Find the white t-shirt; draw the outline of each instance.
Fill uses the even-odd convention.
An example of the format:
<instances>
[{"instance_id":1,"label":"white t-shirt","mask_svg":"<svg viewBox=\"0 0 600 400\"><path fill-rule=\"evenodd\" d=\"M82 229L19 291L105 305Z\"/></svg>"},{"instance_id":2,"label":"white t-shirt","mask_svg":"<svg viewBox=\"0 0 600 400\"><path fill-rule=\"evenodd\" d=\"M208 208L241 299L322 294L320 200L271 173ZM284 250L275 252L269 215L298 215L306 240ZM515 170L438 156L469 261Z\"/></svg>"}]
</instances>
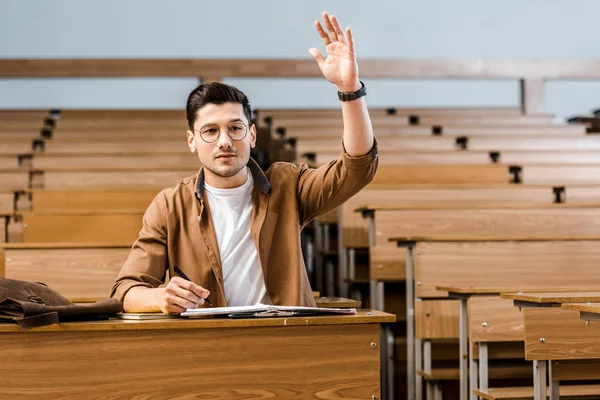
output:
<instances>
[{"instance_id":1,"label":"white t-shirt","mask_svg":"<svg viewBox=\"0 0 600 400\"><path fill-rule=\"evenodd\" d=\"M215 188L205 183L204 185L212 219L215 229L222 266L225 295L228 306L252 305L257 303L272 304L267 293L259 257L251 234L253 178L248 172L248 179L241 187L226 189Z\"/></svg>"}]
</instances>

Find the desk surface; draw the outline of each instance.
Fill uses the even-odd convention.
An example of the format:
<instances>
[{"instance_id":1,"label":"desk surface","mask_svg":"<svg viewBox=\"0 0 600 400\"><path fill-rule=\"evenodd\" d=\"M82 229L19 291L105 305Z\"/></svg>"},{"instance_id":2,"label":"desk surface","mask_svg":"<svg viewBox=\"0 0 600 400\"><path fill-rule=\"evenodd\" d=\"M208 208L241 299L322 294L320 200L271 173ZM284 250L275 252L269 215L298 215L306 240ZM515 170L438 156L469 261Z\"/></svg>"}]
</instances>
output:
<instances>
[{"instance_id":1,"label":"desk surface","mask_svg":"<svg viewBox=\"0 0 600 400\"><path fill-rule=\"evenodd\" d=\"M512 287L504 287L482 286L478 287L472 286L465 287L447 286L436 286L436 290L446 292L450 294L473 295L490 295L497 294L506 299L538 302L558 302L549 300L559 298L566 302L570 297L579 296L579 297L596 295L600 302L600 292L594 290L595 288L570 288L567 290L563 287L548 288L544 287L528 288L521 287L517 284ZM579 300L582 301L591 301L589 300ZM540 301L536 301L536 299L541 299Z\"/></svg>"},{"instance_id":2,"label":"desk surface","mask_svg":"<svg viewBox=\"0 0 600 400\"><path fill-rule=\"evenodd\" d=\"M354 209L354 212L358 213L380 211L395 211L418 210L451 210L455 209L466 210L486 210L509 209L545 209L568 208L598 208L600 204L594 203L584 203L580 204L564 203L492 203L470 204L448 204L442 202L438 204L418 205L390 205L368 204Z\"/></svg>"},{"instance_id":3,"label":"desk surface","mask_svg":"<svg viewBox=\"0 0 600 400\"><path fill-rule=\"evenodd\" d=\"M51 331L56 332L93 331L157 330L225 328L239 328L276 326L280 327L289 326L305 326L384 323L391 323L396 321L395 315L375 310L358 310L357 315L334 315L310 317L291 317L253 318L245 319L213 318L191 319L181 318L153 320L127 320L113 319L102 321L69 322L38 328L22 332L44 332ZM21 331L17 324L10 323L0 323L0 333Z\"/></svg>"},{"instance_id":4,"label":"desk surface","mask_svg":"<svg viewBox=\"0 0 600 400\"><path fill-rule=\"evenodd\" d=\"M430 236L426 237L422 236L412 236L394 237L388 238L388 242L503 242L510 241L514 242L551 241L593 241L600 240L600 235L581 235L566 237L563 235L529 236L506 235L508 236L493 236L487 237L483 236L471 237L462 236L452 237L442 237Z\"/></svg>"},{"instance_id":5,"label":"desk surface","mask_svg":"<svg viewBox=\"0 0 600 400\"><path fill-rule=\"evenodd\" d=\"M523 291L518 293L502 293L501 297L505 299L534 303L538 303L542 304L547 303L570 303L593 302L600 302L600 292L591 290L587 288L565 291L564 288L561 290L555 290L555 291L543 289L544 291L532 292Z\"/></svg>"},{"instance_id":6,"label":"desk surface","mask_svg":"<svg viewBox=\"0 0 600 400\"><path fill-rule=\"evenodd\" d=\"M596 313L600 314L600 303L596 303L592 302L590 303L576 303L562 304L562 308L569 310L583 312L592 313Z\"/></svg>"}]
</instances>

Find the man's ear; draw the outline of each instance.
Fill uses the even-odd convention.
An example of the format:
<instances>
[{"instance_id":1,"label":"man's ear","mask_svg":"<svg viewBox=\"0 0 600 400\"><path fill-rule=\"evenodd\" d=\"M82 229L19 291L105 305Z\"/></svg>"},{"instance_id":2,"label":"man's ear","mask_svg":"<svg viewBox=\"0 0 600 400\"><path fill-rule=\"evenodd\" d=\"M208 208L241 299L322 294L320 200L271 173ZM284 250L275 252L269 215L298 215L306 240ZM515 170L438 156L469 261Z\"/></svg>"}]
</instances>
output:
<instances>
[{"instance_id":1,"label":"man's ear","mask_svg":"<svg viewBox=\"0 0 600 400\"><path fill-rule=\"evenodd\" d=\"M195 141L195 136L193 132L189 130L187 132L187 138L188 146L190 150L192 153L196 152Z\"/></svg>"},{"instance_id":2,"label":"man's ear","mask_svg":"<svg viewBox=\"0 0 600 400\"><path fill-rule=\"evenodd\" d=\"M253 148L256 146L256 137L257 139L256 127L253 123L252 126L250 128L250 137L251 135L250 147Z\"/></svg>"}]
</instances>

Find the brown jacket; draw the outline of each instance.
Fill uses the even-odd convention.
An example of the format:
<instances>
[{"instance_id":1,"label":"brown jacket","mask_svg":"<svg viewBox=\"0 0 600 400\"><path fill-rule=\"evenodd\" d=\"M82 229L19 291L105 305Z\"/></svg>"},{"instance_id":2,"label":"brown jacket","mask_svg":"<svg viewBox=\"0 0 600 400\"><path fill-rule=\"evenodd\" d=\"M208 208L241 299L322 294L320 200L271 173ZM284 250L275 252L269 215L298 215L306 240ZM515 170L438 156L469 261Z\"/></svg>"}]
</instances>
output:
<instances>
[{"instance_id":1,"label":"brown jacket","mask_svg":"<svg viewBox=\"0 0 600 400\"><path fill-rule=\"evenodd\" d=\"M353 158L343 151L340 157L328 164L315 169L288 163L274 163L265 174L251 158L248 165L254 180L252 199L252 236L256 245L264 276L267 291L274 305L292 305L311 306L315 304L305 267L300 244L300 231L309 222L318 216L336 208L364 187L374 178L378 162L376 143L367 155ZM155 288L164 283L167 270L172 277L175 264L195 283L209 290L213 306L226 306L220 257L213 225L204 192L204 172L202 168L198 175L183 179L175 187L162 190L149 206L144 216L142 229L112 289L111 296L122 301L128 290L136 286Z\"/></svg>"}]
</instances>

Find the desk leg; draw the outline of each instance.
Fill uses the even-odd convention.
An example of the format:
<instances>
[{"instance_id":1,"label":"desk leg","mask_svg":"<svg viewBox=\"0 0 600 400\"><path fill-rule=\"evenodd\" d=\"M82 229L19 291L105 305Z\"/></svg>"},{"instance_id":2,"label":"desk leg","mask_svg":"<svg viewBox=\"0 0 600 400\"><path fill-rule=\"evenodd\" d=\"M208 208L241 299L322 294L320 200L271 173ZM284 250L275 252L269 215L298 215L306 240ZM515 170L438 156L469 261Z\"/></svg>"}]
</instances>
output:
<instances>
[{"instance_id":1,"label":"desk leg","mask_svg":"<svg viewBox=\"0 0 600 400\"><path fill-rule=\"evenodd\" d=\"M315 238L315 286L317 291L324 294L324 286L323 249L323 242L322 227L320 223L315 219L313 223L314 228Z\"/></svg>"},{"instance_id":2,"label":"desk leg","mask_svg":"<svg viewBox=\"0 0 600 400\"><path fill-rule=\"evenodd\" d=\"M473 390L477 388L478 384L478 361L473 358L473 352L470 348L469 355L469 371L470 375L469 382L469 398L472 400L477 400L480 398L473 394Z\"/></svg>"},{"instance_id":3,"label":"desk leg","mask_svg":"<svg viewBox=\"0 0 600 400\"><path fill-rule=\"evenodd\" d=\"M470 398L469 393L468 364L469 360L468 341L468 316L467 299L460 299L460 320L459 324L460 330L459 356L460 370L460 400L467 400Z\"/></svg>"},{"instance_id":4,"label":"desk leg","mask_svg":"<svg viewBox=\"0 0 600 400\"><path fill-rule=\"evenodd\" d=\"M479 342L479 381L480 379L479 388L482 390L487 390L488 388L488 347L488 343Z\"/></svg>"},{"instance_id":5,"label":"desk leg","mask_svg":"<svg viewBox=\"0 0 600 400\"><path fill-rule=\"evenodd\" d=\"M395 384L394 386L395 379L394 358L395 353L394 348L395 343L392 328L389 324L386 327L387 359L387 371L388 391L389 399L395 399Z\"/></svg>"},{"instance_id":6,"label":"desk leg","mask_svg":"<svg viewBox=\"0 0 600 400\"><path fill-rule=\"evenodd\" d=\"M537 361L537 360L533 362L534 374L534 400L545 400L546 398L547 387L546 374L546 361Z\"/></svg>"},{"instance_id":7,"label":"desk leg","mask_svg":"<svg viewBox=\"0 0 600 400\"><path fill-rule=\"evenodd\" d=\"M342 289L343 287L342 293L343 293L342 297L348 297L350 283L348 282L354 280L356 275L356 250L353 248L348 248L348 249L340 247L341 251L344 251L346 256L345 263L344 265L340 265L340 271L343 272L340 277L340 282Z\"/></svg>"},{"instance_id":8,"label":"desk leg","mask_svg":"<svg viewBox=\"0 0 600 400\"><path fill-rule=\"evenodd\" d=\"M415 337L414 304L414 271L413 250L413 246L407 246L406 261L406 294L407 320L406 324L407 332L407 378L408 400L416 400L415 376L416 372L415 367Z\"/></svg>"},{"instance_id":9,"label":"desk leg","mask_svg":"<svg viewBox=\"0 0 600 400\"><path fill-rule=\"evenodd\" d=\"M349 285L348 281L349 275L349 264L352 260L353 254L350 254L350 250L344 247L342 231L342 208L338 206L337 215L338 224L337 222L338 262L338 291L341 297L348 298Z\"/></svg>"},{"instance_id":10,"label":"desk leg","mask_svg":"<svg viewBox=\"0 0 600 400\"><path fill-rule=\"evenodd\" d=\"M432 368L432 345L431 340L423 340L423 370L426 372L431 372ZM434 400L434 389L433 384L430 380L426 380L426 400Z\"/></svg>"},{"instance_id":11,"label":"desk leg","mask_svg":"<svg viewBox=\"0 0 600 400\"><path fill-rule=\"evenodd\" d=\"M423 343L422 339L415 338L415 390L416 398L419 400L423 398L423 377L416 372L423 369Z\"/></svg>"},{"instance_id":12,"label":"desk leg","mask_svg":"<svg viewBox=\"0 0 600 400\"><path fill-rule=\"evenodd\" d=\"M550 359L548 363L549 387L550 385L549 391L550 393L549 400L559 400L560 394L559 395L560 390L560 386L559 381L555 380L553 380L552 367L552 362Z\"/></svg>"},{"instance_id":13,"label":"desk leg","mask_svg":"<svg viewBox=\"0 0 600 400\"><path fill-rule=\"evenodd\" d=\"M328 296L334 296L334 277L333 264L331 261L330 256L326 256L325 271L325 290L326 288L325 295ZM330 228L328 223L323 223L322 226L323 237L322 238L323 250L323 254L327 254L330 253L330 239L329 234Z\"/></svg>"}]
</instances>

